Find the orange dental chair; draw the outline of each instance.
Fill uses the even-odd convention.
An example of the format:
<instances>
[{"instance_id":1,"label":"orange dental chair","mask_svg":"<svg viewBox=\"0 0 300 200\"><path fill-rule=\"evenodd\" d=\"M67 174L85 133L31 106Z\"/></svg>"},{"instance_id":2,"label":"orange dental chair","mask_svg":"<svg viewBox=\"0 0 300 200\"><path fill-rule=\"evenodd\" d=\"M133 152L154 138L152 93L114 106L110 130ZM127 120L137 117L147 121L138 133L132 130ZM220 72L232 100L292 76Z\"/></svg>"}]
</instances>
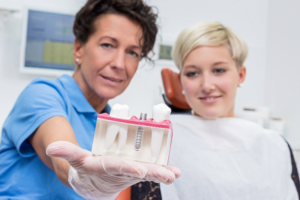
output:
<instances>
[{"instance_id":1,"label":"orange dental chair","mask_svg":"<svg viewBox=\"0 0 300 200\"><path fill-rule=\"evenodd\" d=\"M125 190L121 191L115 200L131 200L131 187L126 188Z\"/></svg>"},{"instance_id":2,"label":"orange dental chair","mask_svg":"<svg viewBox=\"0 0 300 200\"><path fill-rule=\"evenodd\" d=\"M163 98L166 104L166 105L170 107L172 111L172 114L180 113L182 114L184 113L189 114L191 113L191 109L190 107L187 103L185 99L185 97L182 93L183 89L180 82L180 77L179 73L175 72L170 69L166 68L163 68L161 72L164 87L165 93L164 95L163 93Z\"/></svg>"}]
</instances>

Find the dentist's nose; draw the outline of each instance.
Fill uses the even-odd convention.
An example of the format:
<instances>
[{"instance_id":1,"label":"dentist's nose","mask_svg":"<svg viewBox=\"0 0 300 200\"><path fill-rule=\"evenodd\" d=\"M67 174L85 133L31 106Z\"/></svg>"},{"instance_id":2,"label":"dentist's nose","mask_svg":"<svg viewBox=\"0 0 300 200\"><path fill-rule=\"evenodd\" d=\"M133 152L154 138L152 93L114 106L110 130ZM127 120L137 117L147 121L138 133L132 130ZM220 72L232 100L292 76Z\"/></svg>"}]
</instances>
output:
<instances>
[{"instance_id":1,"label":"dentist's nose","mask_svg":"<svg viewBox=\"0 0 300 200\"><path fill-rule=\"evenodd\" d=\"M212 92L215 88L215 86L213 82L212 77L208 74L203 74L202 82L201 84L201 88L204 93L208 93Z\"/></svg>"},{"instance_id":2,"label":"dentist's nose","mask_svg":"<svg viewBox=\"0 0 300 200\"><path fill-rule=\"evenodd\" d=\"M114 69L120 70L124 70L125 68L125 52L121 50L117 50L115 53L115 54L111 63L111 67Z\"/></svg>"}]
</instances>

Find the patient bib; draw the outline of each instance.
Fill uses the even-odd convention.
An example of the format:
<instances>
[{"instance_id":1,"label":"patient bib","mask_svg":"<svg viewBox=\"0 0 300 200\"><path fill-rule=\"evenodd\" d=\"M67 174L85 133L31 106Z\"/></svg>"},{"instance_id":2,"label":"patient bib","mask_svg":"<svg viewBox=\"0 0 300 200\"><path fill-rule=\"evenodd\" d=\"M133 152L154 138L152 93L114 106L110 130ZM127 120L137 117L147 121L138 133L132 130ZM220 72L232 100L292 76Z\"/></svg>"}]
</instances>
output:
<instances>
[{"instance_id":1,"label":"patient bib","mask_svg":"<svg viewBox=\"0 0 300 200\"><path fill-rule=\"evenodd\" d=\"M293 181L291 177L292 169L290 154L287 144L281 136L273 131L264 129L255 123L241 119L235 118L221 118L214 120L205 120L197 116L181 115L173 115L170 119L173 125L173 139L169 165L178 167L183 175L170 185L161 184L161 189L163 200L272 200L295 200L299 198Z\"/></svg>"}]
</instances>

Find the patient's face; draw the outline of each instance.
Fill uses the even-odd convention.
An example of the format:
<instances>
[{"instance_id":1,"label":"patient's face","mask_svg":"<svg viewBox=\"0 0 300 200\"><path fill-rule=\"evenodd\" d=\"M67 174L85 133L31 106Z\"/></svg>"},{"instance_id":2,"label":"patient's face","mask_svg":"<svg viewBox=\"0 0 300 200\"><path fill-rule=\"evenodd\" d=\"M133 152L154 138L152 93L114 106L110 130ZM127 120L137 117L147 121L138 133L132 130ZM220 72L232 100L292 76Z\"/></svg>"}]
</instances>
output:
<instances>
[{"instance_id":1,"label":"patient's face","mask_svg":"<svg viewBox=\"0 0 300 200\"><path fill-rule=\"evenodd\" d=\"M236 90L240 83L242 83L245 77L246 71L243 66L238 70L235 62L232 58L227 46L217 46L213 47L205 46L197 48L190 52L183 64L183 68L181 72L181 81L185 94L186 100L196 114L206 119L214 119L218 117L234 117L234 103L236 94Z\"/></svg>"}]
</instances>

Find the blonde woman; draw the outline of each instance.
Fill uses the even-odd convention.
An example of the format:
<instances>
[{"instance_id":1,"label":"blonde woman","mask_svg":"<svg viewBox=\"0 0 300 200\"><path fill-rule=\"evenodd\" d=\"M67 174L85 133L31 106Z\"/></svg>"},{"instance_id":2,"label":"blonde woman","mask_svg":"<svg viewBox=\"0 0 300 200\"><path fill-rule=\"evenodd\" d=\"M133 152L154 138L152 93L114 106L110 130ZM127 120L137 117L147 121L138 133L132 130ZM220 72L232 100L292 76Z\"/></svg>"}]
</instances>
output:
<instances>
[{"instance_id":1,"label":"blonde woman","mask_svg":"<svg viewBox=\"0 0 300 200\"><path fill-rule=\"evenodd\" d=\"M197 24L187 28L180 34L173 49L172 55L175 62L180 71L180 79L186 99L193 111L193 115L173 115L171 119L174 127L174 139L170 159L170 164L179 167L182 171L182 178L169 186L161 185L163 199L173 199L238 200L294 200L298 199L297 186L298 180L293 181L291 176L293 167L289 147L282 137L275 132L264 129L252 122L234 117L234 107L237 88L244 82L246 75L246 69L244 65L248 50L244 41L228 28L217 22L207 22Z\"/></svg>"}]
</instances>

